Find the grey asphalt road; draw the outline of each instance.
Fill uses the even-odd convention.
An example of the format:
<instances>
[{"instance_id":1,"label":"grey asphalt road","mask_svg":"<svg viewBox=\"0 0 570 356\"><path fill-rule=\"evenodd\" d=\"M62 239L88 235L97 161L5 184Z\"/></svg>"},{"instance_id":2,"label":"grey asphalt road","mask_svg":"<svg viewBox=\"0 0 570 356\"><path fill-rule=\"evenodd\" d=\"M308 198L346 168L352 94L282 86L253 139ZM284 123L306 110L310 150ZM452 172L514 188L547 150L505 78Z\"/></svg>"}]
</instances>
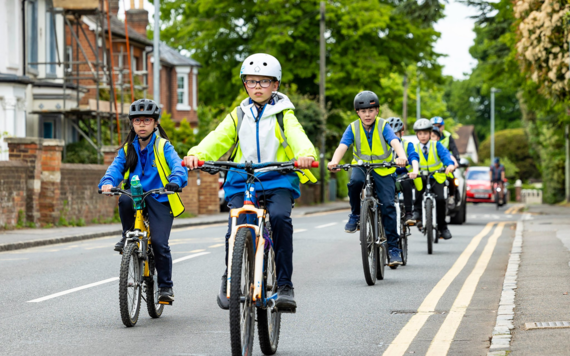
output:
<instances>
[{"instance_id":1,"label":"grey asphalt road","mask_svg":"<svg viewBox=\"0 0 570 356\"><path fill-rule=\"evenodd\" d=\"M507 208L498 211L491 205L469 205L467 223L460 226L450 225L454 238L435 245L434 255L428 255L425 238L413 227L409 245L409 265L394 270L386 269L386 278L373 286L367 286L363 275L358 234L347 234L342 230L349 212L343 211L294 218L294 279L298 313L283 315L278 355L401 355L405 354L458 355L486 355L496 316L504 274L514 233L513 224L521 216L504 213ZM230 351L228 312L218 308L215 298L224 268L224 224L173 230L170 241L174 260L193 255L197 256L174 263L175 303L167 308L160 319L150 319L143 306L138 324L132 328L123 327L119 313L117 279L121 256L111 250L117 238L113 237L0 253L0 355L228 355ZM420 306L428 304L436 306L426 313ZM39 302L30 302L47 296L53 297ZM262 354L256 345L255 355Z\"/></svg>"}]
</instances>

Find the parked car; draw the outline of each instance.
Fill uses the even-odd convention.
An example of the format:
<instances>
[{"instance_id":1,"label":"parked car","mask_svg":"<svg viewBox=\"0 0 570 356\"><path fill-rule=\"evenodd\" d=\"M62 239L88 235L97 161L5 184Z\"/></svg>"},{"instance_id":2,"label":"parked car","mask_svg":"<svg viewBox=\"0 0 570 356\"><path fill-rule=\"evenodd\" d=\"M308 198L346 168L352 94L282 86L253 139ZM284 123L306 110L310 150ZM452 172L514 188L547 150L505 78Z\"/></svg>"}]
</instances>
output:
<instances>
[{"instance_id":1,"label":"parked car","mask_svg":"<svg viewBox=\"0 0 570 356\"><path fill-rule=\"evenodd\" d=\"M466 181L464 178L464 168L468 167L469 162L462 157L459 161L460 169L456 169L454 173L455 179L450 183L456 185L457 189L457 195L452 199L448 199L448 214L451 224L463 224L466 220ZM415 135L409 135L402 138L416 145L419 141ZM455 199L457 196L460 199Z\"/></svg>"},{"instance_id":2,"label":"parked car","mask_svg":"<svg viewBox=\"0 0 570 356\"><path fill-rule=\"evenodd\" d=\"M478 166L476 167L471 167L466 171L467 189L467 202L478 203L494 203L493 193L489 176L490 167Z\"/></svg>"}]
</instances>

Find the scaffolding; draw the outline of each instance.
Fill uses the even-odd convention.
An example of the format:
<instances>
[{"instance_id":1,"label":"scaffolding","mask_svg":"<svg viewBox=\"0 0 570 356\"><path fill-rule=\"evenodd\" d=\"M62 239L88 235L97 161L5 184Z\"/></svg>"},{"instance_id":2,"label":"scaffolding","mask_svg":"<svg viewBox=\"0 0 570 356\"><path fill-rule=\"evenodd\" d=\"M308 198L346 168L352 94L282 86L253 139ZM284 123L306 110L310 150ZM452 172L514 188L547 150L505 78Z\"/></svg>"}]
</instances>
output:
<instances>
[{"instance_id":1,"label":"scaffolding","mask_svg":"<svg viewBox=\"0 0 570 356\"><path fill-rule=\"evenodd\" d=\"M57 65L64 76L52 76L38 77L37 81L48 81L63 84L63 107L57 109L39 110L33 111L32 114L47 115L61 115L63 121L69 123L97 152L98 162L101 163L103 155L101 150L103 146L102 126L108 126L111 145L115 145L114 140L115 134L118 146L128 133L128 130L121 130L121 126L128 127L128 109L135 89L142 90L145 98L148 90L148 71L146 65L146 51L143 51L143 70L132 72L131 65L134 58L132 51L128 51L127 66L125 66L125 54L122 48L120 52L113 54L113 43L128 42L129 38L127 25L125 23L125 39L113 39L112 26L107 9L109 8L108 0L53 0L53 7L46 11L53 13L51 24L47 24L55 34L55 43L56 61L37 62L29 63L42 66ZM60 45L57 40L56 16L61 16L63 20L63 47L64 51L60 51ZM75 91L76 107L67 107L68 91ZM102 90L109 90L109 102L101 99ZM90 29L86 30L82 20L84 16L88 19ZM133 85L133 76L141 78L141 84ZM63 140L68 144L67 130L63 129ZM125 89L130 89L130 97L125 98ZM92 129L92 121L96 121L96 133ZM68 41L72 49L70 56L67 51ZM88 99L80 103L86 94ZM63 154L65 159L66 153L65 148ZM106 29L108 36L104 35ZM125 105L124 99L129 103Z\"/></svg>"}]
</instances>

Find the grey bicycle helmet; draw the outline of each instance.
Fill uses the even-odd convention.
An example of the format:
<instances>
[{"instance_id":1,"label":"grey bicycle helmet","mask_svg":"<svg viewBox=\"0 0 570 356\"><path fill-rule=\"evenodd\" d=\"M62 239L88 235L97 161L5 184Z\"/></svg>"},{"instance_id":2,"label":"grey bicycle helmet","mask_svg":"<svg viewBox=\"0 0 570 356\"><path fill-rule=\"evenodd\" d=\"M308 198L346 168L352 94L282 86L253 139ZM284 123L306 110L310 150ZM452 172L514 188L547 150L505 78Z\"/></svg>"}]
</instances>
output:
<instances>
[{"instance_id":1,"label":"grey bicycle helmet","mask_svg":"<svg viewBox=\"0 0 570 356\"><path fill-rule=\"evenodd\" d=\"M139 99L131 104L129 112L129 119L131 120L137 117L151 117L157 120L159 119L161 114L161 110L159 106L152 100L148 99Z\"/></svg>"},{"instance_id":2,"label":"grey bicycle helmet","mask_svg":"<svg viewBox=\"0 0 570 356\"><path fill-rule=\"evenodd\" d=\"M387 119L388 123L392 128L395 133L399 132L404 129L404 125L400 118L395 117L391 117Z\"/></svg>"},{"instance_id":3,"label":"grey bicycle helmet","mask_svg":"<svg viewBox=\"0 0 570 356\"><path fill-rule=\"evenodd\" d=\"M421 118L414 123L413 127L414 131L422 131L429 130L431 131L433 126L429 119Z\"/></svg>"},{"instance_id":4,"label":"grey bicycle helmet","mask_svg":"<svg viewBox=\"0 0 570 356\"><path fill-rule=\"evenodd\" d=\"M362 109L379 107L379 101L378 97L374 92L370 91L364 91L357 94L354 99L354 109L357 110Z\"/></svg>"}]
</instances>

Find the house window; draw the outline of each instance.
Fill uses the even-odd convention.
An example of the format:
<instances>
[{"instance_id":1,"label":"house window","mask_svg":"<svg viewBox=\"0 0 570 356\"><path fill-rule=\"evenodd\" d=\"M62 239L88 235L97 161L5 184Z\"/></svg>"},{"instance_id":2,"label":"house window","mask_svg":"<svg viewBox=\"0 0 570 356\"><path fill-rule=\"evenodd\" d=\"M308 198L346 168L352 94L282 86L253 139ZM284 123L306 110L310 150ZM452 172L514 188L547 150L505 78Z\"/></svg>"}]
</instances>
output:
<instances>
[{"instance_id":1,"label":"house window","mask_svg":"<svg viewBox=\"0 0 570 356\"><path fill-rule=\"evenodd\" d=\"M54 138L54 132L53 128L54 124L53 122L45 122L44 120L43 125L43 138L51 139Z\"/></svg>"},{"instance_id":2,"label":"house window","mask_svg":"<svg viewBox=\"0 0 570 356\"><path fill-rule=\"evenodd\" d=\"M28 63L38 63L38 8L37 10L38 5L36 1L31 0L27 2L27 19L26 23L27 37L27 57ZM28 64L29 68L33 70L34 72L37 71L38 65L36 64Z\"/></svg>"},{"instance_id":3,"label":"house window","mask_svg":"<svg viewBox=\"0 0 570 356\"><path fill-rule=\"evenodd\" d=\"M185 73L181 75L177 75L177 110L188 111L190 110L189 102L188 97L189 97L188 84L188 74Z\"/></svg>"},{"instance_id":4,"label":"house window","mask_svg":"<svg viewBox=\"0 0 570 356\"><path fill-rule=\"evenodd\" d=\"M47 75L56 76L56 45L55 20L54 15L51 10L46 12L46 24L45 28L46 38L46 62L49 62L51 64L47 64L46 71Z\"/></svg>"}]
</instances>

